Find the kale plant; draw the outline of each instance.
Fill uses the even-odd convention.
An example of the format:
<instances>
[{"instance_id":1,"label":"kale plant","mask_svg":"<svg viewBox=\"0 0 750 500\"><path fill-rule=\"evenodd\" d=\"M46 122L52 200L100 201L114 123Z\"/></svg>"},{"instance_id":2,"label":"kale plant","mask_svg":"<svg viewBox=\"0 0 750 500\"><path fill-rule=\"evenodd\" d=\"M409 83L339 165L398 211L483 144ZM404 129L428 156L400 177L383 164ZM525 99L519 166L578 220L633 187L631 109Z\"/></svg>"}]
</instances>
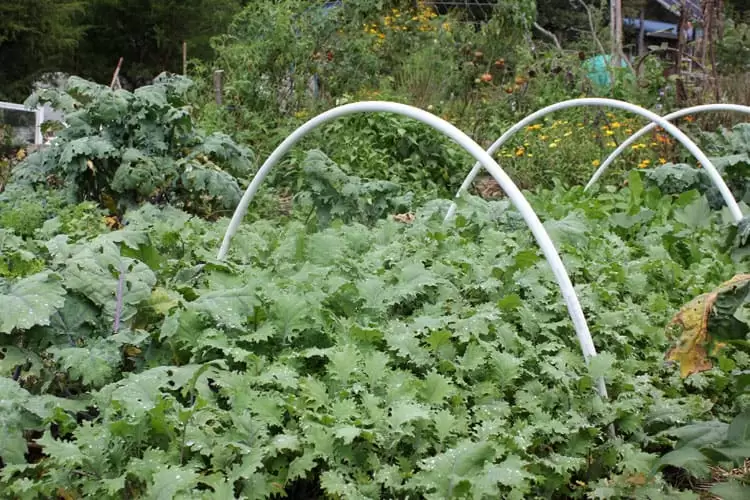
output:
<instances>
[{"instance_id":1,"label":"kale plant","mask_svg":"<svg viewBox=\"0 0 750 500\"><path fill-rule=\"evenodd\" d=\"M35 94L26 103L30 105L48 103L66 114L67 127L61 130L50 146L32 154L13 171L12 182L61 187L70 190L78 200L95 200L113 212L121 211L126 207L145 200L173 203L192 213L207 215L235 207L241 196L240 179L248 177L252 172L253 157L251 152L235 143L229 136L219 133L207 135L197 128L190 114L187 97L192 82L187 78L162 74L152 84L133 91L116 90L75 77L69 79L64 90L44 89Z\"/></svg>"}]
</instances>

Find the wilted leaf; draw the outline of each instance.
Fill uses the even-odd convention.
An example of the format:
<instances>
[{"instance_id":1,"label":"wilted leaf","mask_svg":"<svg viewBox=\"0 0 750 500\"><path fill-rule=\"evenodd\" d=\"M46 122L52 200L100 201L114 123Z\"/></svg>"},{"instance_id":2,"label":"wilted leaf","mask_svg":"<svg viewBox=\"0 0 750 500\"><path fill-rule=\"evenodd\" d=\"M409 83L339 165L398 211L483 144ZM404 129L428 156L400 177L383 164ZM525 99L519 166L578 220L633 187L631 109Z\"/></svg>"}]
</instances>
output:
<instances>
[{"instance_id":1,"label":"wilted leaf","mask_svg":"<svg viewBox=\"0 0 750 500\"><path fill-rule=\"evenodd\" d=\"M711 369L713 365L707 356L707 347L712 343L714 355L724 344L717 342L709 334L709 321L714 313L717 302L723 297L733 298L740 290L743 302L750 287L750 274L739 274L712 291L697 297L685 305L670 321L669 326L677 326L681 331L678 343L666 353L666 360L671 361L677 361L680 365L681 377L686 377L690 375ZM732 300L735 304L733 310L730 306L731 314L742 304ZM726 316L730 311L724 310L722 315Z\"/></svg>"}]
</instances>

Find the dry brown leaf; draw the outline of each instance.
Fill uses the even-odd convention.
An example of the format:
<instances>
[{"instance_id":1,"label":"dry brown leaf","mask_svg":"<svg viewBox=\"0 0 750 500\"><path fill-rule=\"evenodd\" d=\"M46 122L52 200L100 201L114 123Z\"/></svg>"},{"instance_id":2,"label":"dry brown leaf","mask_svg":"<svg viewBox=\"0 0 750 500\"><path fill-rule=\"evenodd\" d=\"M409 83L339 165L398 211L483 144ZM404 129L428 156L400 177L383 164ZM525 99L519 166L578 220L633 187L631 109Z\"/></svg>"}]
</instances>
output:
<instances>
[{"instance_id":1,"label":"dry brown leaf","mask_svg":"<svg viewBox=\"0 0 750 500\"><path fill-rule=\"evenodd\" d=\"M397 222L406 223L406 224L411 223L415 220L415 215L412 213L405 213L403 214L397 214L393 215L393 220Z\"/></svg>"},{"instance_id":2,"label":"dry brown leaf","mask_svg":"<svg viewBox=\"0 0 750 500\"><path fill-rule=\"evenodd\" d=\"M679 362L681 377L685 378L690 375L712 369L712 361L707 356L706 347L709 342L708 333L708 323L712 309L719 295L729 290L736 285L750 280L750 274L738 274L712 291L701 295L684 305L669 323L667 327L676 326L680 329L680 336L675 346L668 350L665 357L666 360ZM716 343L712 354L716 354L724 344Z\"/></svg>"}]
</instances>

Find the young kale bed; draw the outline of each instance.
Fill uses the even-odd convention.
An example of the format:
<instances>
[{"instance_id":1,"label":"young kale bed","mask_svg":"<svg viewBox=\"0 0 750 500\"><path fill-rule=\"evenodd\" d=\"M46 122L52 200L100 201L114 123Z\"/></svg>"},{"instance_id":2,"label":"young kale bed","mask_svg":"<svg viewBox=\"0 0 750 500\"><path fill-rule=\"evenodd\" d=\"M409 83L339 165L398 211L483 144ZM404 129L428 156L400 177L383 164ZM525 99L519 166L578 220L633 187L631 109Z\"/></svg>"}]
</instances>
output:
<instances>
[{"instance_id":1,"label":"young kale bed","mask_svg":"<svg viewBox=\"0 0 750 500\"><path fill-rule=\"evenodd\" d=\"M740 268L724 244L731 228L697 191L666 197L656 188L646 189L634 173L626 189L592 195L558 189L531 197L571 274L601 354L586 367L552 273L517 213L505 202L470 201L449 227L441 223L445 202L428 203L409 224L383 219L370 227L352 222L313 230L313 223L264 221L244 225L235 237L227 263L214 260L227 221L207 222L174 208L146 205L125 215L123 230L110 231L93 205L67 206L27 239L0 228L0 495L4 498L264 498L284 494L292 498L690 498L692 494L676 490L674 478L658 470L659 458L673 446L660 431L696 420L731 420L742 400L731 383L731 371L750 367L749 356L726 349L714 368L683 380L663 359L670 344L664 327L684 303L732 277ZM603 402L595 393L594 380L605 376L611 399Z\"/></svg>"}]
</instances>

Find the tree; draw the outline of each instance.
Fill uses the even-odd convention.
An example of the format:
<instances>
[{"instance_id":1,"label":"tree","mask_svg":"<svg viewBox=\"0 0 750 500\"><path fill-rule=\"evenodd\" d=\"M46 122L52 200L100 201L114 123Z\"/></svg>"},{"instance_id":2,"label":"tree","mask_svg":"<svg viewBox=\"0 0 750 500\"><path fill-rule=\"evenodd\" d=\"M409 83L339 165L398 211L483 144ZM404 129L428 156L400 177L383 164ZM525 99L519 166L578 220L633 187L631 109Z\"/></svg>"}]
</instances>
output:
<instances>
[{"instance_id":1,"label":"tree","mask_svg":"<svg viewBox=\"0 0 750 500\"><path fill-rule=\"evenodd\" d=\"M0 99L21 101L30 94L32 80L47 71L59 69L70 60L84 33L82 18L85 7L85 0L26 0L22 3L15 0L0 0L0 71Z\"/></svg>"},{"instance_id":2,"label":"tree","mask_svg":"<svg viewBox=\"0 0 750 500\"><path fill-rule=\"evenodd\" d=\"M140 84L153 78L162 71L180 72L182 65L181 58L182 42L187 41L189 57L208 61L213 55L209 42L212 37L223 32L244 3L240 0L88 0L89 4L86 17L87 31L77 55L75 73L101 81L108 80L120 55L124 58L122 73L133 83Z\"/></svg>"},{"instance_id":3,"label":"tree","mask_svg":"<svg viewBox=\"0 0 750 500\"><path fill-rule=\"evenodd\" d=\"M108 82L119 57L125 58L122 73L132 84L143 84L163 71L180 72L182 67L181 54L182 42L187 41L189 57L209 61L213 55L209 40L224 31L233 17L248 0L0 0L0 98L19 101L26 98L30 93L33 80L44 72L57 71L75 74L101 82Z\"/></svg>"}]
</instances>

